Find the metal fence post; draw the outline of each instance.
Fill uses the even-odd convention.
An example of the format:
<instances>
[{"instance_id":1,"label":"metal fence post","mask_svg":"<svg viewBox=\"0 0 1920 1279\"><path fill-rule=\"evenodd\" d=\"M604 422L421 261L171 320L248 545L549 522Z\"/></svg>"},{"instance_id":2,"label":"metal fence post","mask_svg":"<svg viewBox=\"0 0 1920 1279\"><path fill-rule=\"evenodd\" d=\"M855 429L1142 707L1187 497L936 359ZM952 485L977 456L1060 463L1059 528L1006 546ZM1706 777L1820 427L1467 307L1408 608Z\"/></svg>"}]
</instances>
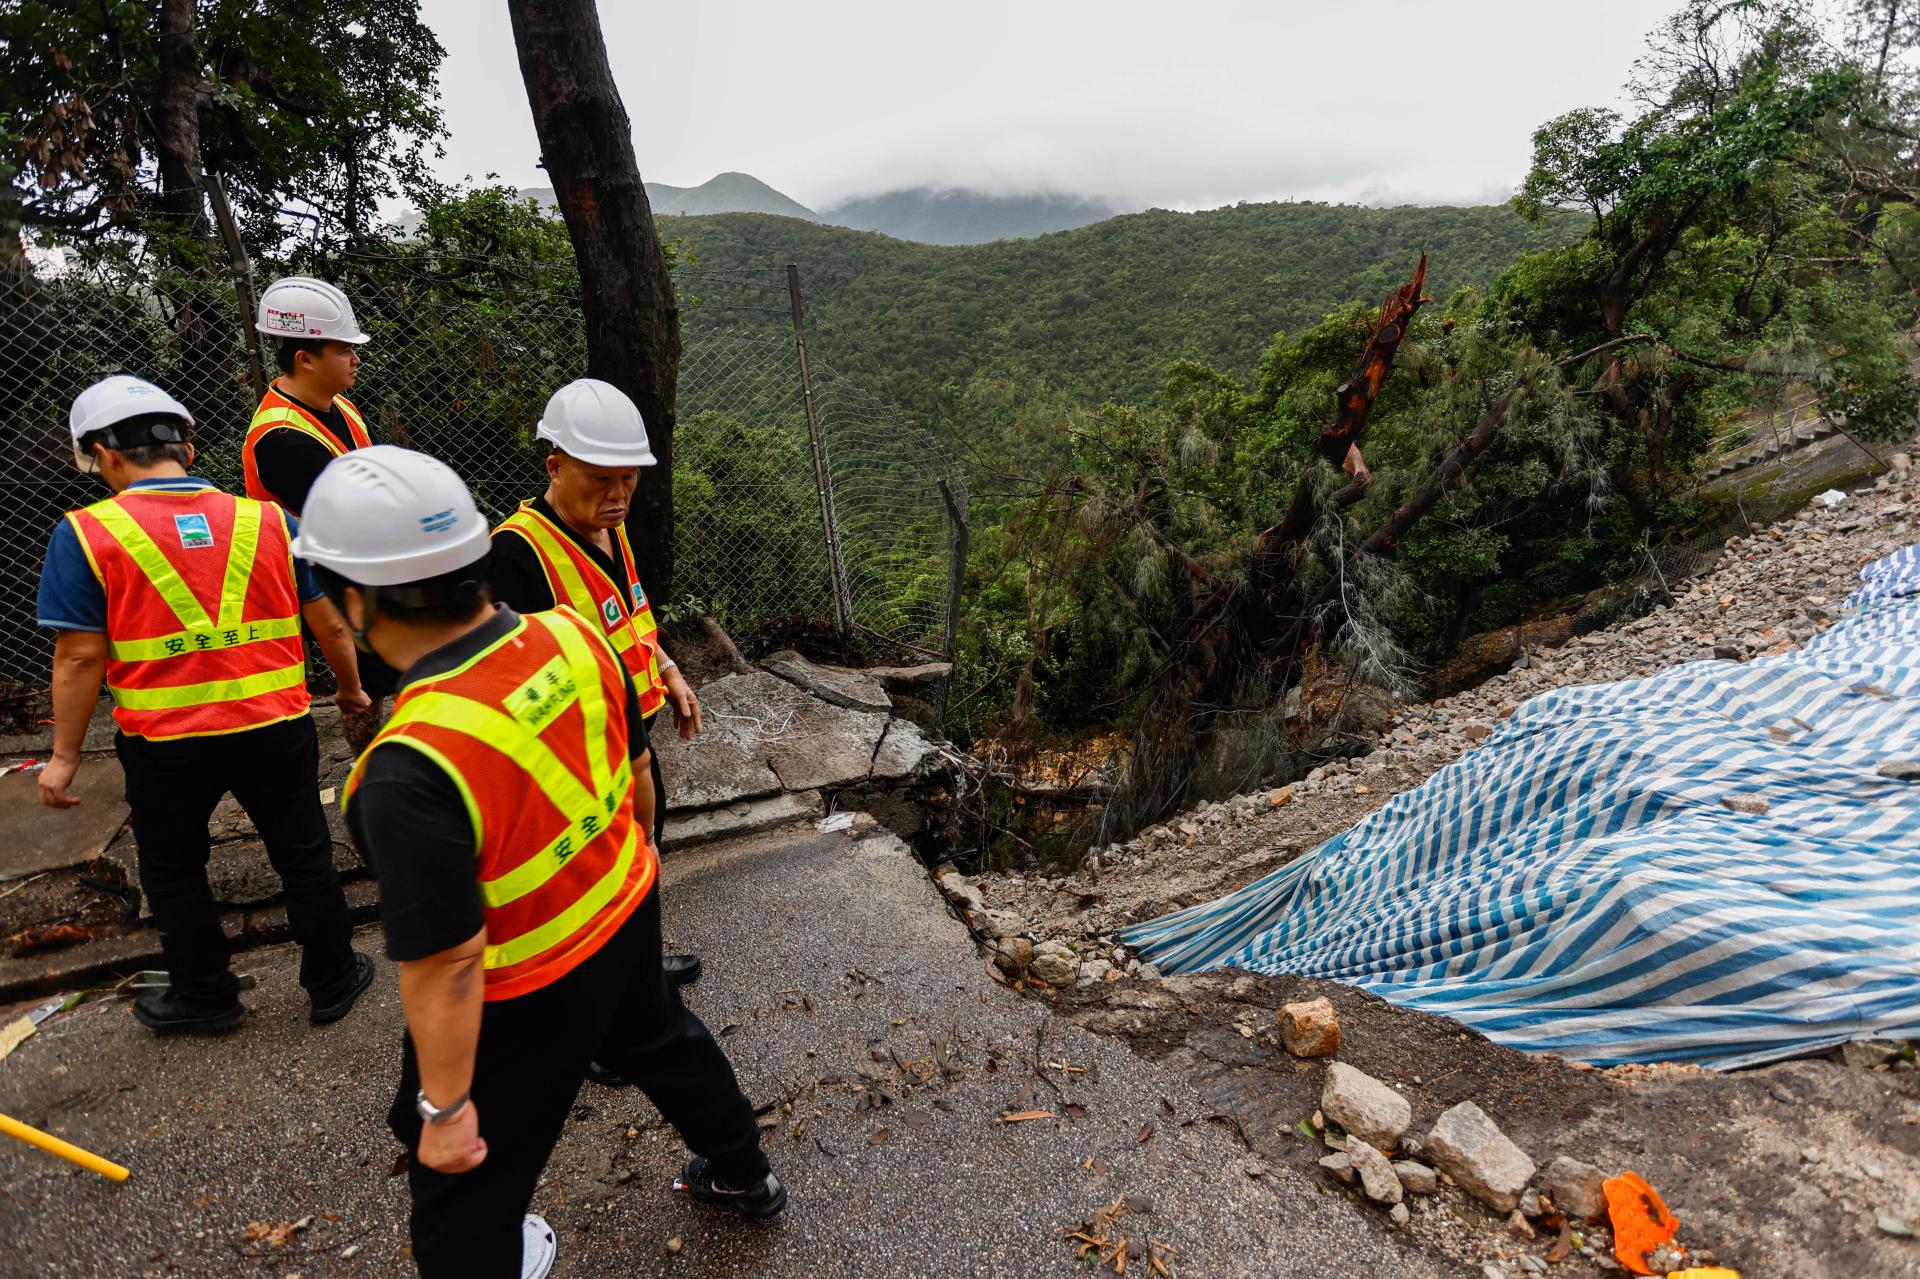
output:
<instances>
[{"instance_id":1,"label":"metal fence post","mask_svg":"<svg viewBox=\"0 0 1920 1279\"><path fill-rule=\"evenodd\" d=\"M254 326L256 309L250 258L241 239L222 183L216 174L204 174L202 181L217 226L228 255L237 299L241 310L242 326L248 350L248 371L256 399L264 395L267 385L264 359L260 335Z\"/></svg>"},{"instance_id":2,"label":"metal fence post","mask_svg":"<svg viewBox=\"0 0 1920 1279\"><path fill-rule=\"evenodd\" d=\"M803 400L838 625L841 634L850 638L853 628L853 614L829 480L817 417L805 333L798 264L788 264L786 270Z\"/></svg>"},{"instance_id":3,"label":"metal fence post","mask_svg":"<svg viewBox=\"0 0 1920 1279\"><path fill-rule=\"evenodd\" d=\"M953 679L961 603L970 539L969 529L962 511L946 479L940 478L937 484L949 520L949 565L948 590L941 653L950 669L941 684L939 720L943 733L946 725L946 712Z\"/></svg>"}]
</instances>

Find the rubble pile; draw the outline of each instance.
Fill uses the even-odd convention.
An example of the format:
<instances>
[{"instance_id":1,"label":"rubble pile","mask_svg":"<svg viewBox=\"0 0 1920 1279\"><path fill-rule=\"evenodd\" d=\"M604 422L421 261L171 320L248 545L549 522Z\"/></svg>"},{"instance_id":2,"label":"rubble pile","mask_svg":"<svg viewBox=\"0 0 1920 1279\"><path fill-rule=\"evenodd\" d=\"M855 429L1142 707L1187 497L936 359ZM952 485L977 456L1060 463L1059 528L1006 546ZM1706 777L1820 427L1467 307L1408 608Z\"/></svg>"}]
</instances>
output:
<instances>
[{"instance_id":1,"label":"rubble pile","mask_svg":"<svg viewBox=\"0 0 1920 1279\"><path fill-rule=\"evenodd\" d=\"M1741 661L1788 651L1833 625L1864 564L1920 538L1920 478L1898 453L1893 468L1870 489L1831 504L1817 500L1792 519L1727 541L1713 569L1691 583L1673 583L1673 602L1610 629L1584 634L1556 648L1528 650L1508 670L1477 687L1438 701L1400 707L1365 755L1329 759L1292 784L1210 803L1089 854L1079 869L1065 875L947 874L940 881L1004 961L1045 950L1053 959L1041 980L1054 987L1141 973L1143 966L1112 939L1119 928L1226 895L1308 851L1485 741L1524 700L1557 687L1637 678L1679 663L1708 660ZM1070 967L1054 942L1062 942L1078 967Z\"/></svg>"}]
</instances>

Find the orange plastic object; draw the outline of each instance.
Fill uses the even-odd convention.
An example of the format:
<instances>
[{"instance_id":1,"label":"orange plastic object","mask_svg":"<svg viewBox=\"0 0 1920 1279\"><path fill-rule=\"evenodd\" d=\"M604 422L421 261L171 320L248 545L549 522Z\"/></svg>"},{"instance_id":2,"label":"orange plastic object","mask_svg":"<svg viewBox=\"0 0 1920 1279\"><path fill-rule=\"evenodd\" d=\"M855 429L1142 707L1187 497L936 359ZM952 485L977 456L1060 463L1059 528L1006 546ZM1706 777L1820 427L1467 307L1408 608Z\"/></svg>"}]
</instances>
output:
<instances>
[{"instance_id":1,"label":"orange plastic object","mask_svg":"<svg viewBox=\"0 0 1920 1279\"><path fill-rule=\"evenodd\" d=\"M1630 1171L1605 1181L1603 1186L1614 1236L1616 1259L1636 1275L1654 1275L1647 1257L1661 1245L1675 1238L1679 1224L1657 1193L1639 1174Z\"/></svg>"},{"instance_id":2,"label":"orange plastic object","mask_svg":"<svg viewBox=\"0 0 1920 1279\"><path fill-rule=\"evenodd\" d=\"M1680 1271L1669 1272L1666 1279L1741 1279L1740 1272L1731 1269L1720 1267L1695 1267Z\"/></svg>"}]
</instances>

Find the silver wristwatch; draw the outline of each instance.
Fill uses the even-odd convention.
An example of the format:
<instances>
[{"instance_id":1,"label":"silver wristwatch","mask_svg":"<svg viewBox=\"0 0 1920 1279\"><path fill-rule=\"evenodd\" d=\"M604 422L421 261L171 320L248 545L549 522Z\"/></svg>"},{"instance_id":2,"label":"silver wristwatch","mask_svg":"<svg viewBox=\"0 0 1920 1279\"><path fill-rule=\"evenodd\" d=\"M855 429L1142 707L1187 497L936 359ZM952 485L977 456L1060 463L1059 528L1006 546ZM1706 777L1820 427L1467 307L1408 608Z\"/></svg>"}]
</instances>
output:
<instances>
[{"instance_id":1,"label":"silver wristwatch","mask_svg":"<svg viewBox=\"0 0 1920 1279\"><path fill-rule=\"evenodd\" d=\"M436 1108L429 1100L423 1090L419 1090L416 1097L416 1111L428 1124L441 1125L452 1121L469 1103L470 1091L464 1092L447 1106Z\"/></svg>"}]
</instances>

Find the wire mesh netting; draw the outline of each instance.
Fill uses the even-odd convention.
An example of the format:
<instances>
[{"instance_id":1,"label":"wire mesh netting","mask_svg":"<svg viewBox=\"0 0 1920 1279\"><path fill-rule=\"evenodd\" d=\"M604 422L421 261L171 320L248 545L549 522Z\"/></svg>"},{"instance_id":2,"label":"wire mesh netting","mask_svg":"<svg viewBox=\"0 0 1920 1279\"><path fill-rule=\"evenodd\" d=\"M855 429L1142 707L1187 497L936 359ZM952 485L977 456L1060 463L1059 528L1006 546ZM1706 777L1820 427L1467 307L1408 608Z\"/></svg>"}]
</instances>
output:
<instances>
[{"instance_id":1,"label":"wire mesh netting","mask_svg":"<svg viewBox=\"0 0 1920 1279\"><path fill-rule=\"evenodd\" d=\"M676 570L671 615L711 614L745 643L837 619L826 512L835 515L853 625L865 635L908 648L937 649L947 605L949 526L938 482L960 489L959 476L932 436L813 356L814 401L825 492L817 482L801 370L781 271L680 281L685 313L675 442ZM104 487L72 466L66 421L71 398L94 379L120 369L146 376L179 398L197 417L197 471L232 491L240 489L240 447L257 398L244 320L229 281L166 275L137 260L65 261L47 255L30 275L0 285L0 412L13 462L0 499L0 678L16 699L46 687L52 636L35 626L38 579L48 534L65 511L103 497ZM497 521L545 486L532 432L548 395L584 371L586 358L577 279L572 270L498 259L432 260L401 254L357 254L335 271L370 337L352 398L379 439L440 455L466 478L484 512Z\"/></svg>"}]
</instances>

